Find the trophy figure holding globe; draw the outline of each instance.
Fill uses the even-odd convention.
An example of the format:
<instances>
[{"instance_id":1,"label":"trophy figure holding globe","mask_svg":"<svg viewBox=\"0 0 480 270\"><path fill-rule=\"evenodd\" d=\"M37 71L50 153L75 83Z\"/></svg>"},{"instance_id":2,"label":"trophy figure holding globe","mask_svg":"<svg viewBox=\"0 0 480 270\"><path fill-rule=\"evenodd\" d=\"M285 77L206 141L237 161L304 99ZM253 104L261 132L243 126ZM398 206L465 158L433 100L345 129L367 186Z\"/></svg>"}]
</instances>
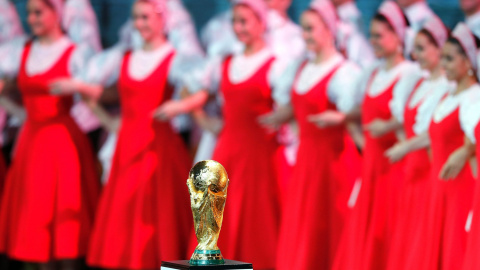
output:
<instances>
[{"instance_id":1,"label":"trophy figure holding globe","mask_svg":"<svg viewBox=\"0 0 480 270\"><path fill-rule=\"evenodd\" d=\"M199 162L190 170L187 185L190 196L191 207L193 215L195 232L198 244L190 260L167 262L162 262L162 270L175 269L252 269L252 264L228 260L224 259L217 244L222 226L224 209L227 197L227 190L229 183L227 172L221 164L215 161L208 160Z\"/></svg>"}]
</instances>

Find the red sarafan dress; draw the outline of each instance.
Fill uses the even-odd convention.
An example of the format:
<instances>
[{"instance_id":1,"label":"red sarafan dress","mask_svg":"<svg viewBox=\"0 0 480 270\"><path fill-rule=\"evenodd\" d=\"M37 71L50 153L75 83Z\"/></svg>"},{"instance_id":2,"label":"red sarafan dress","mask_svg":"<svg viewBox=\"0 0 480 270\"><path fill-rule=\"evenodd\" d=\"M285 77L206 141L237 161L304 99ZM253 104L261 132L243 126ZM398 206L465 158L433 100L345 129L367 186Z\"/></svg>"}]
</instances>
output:
<instances>
[{"instance_id":1,"label":"red sarafan dress","mask_svg":"<svg viewBox=\"0 0 480 270\"><path fill-rule=\"evenodd\" d=\"M440 171L452 153L463 145L465 136L461 128L459 118L459 106L443 118L438 119L434 116L429 129L432 153L432 172L431 176L432 190L424 219L422 227L422 235L411 248L416 252L416 256L407 263L418 269L443 269L448 270L461 269L464 260L467 238L467 233L465 229L466 221L473 202L474 188L475 184L471 169L468 163L456 178L447 181L439 179ZM440 110L446 99L451 97L446 97L439 105L436 110ZM463 95L467 93L459 93Z\"/></svg>"},{"instance_id":2,"label":"red sarafan dress","mask_svg":"<svg viewBox=\"0 0 480 270\"><path fill-rule=\"evenodd\" d=\"M191 164L188 152L179 135L175 133L169 122L159 122L152 117L152 112L161 104L171 98L173 91L168 82L168 75L171 62L175 56L174 52L170 53L149 76L142 80L134 80L129 73L128 68L132 53L128 51L123 57L118 85L120 96L122 120L110 176L101 198L95 224L87 260L89 265L105 268L132 269L159 269L163 260L175 260L184 259L192 224L189 195L186 183Z\"/></svg>"},{"instance_id":3,"label":"red sarafan dress","mask_svg":"<svg viewBox=\"0 0 480 270\"><path fill-rule=\"evenodd\" d=\"M405 261L411 251L412 239L416 237L419 229L418 222L423 218L428 200L428 195L431 187L430 183L431 164L428 149L424 148L410 153L405 156L404 171L405 171L404 186L400 193L397 220L395 223L388 263L388 269L392 270L397 269L405 269ZM423 97L423 99L413 106L410 105L415 94L421 85L426 80L420 79L408 99L405 108L403 126L407 140L411 139L417 136L414 130L414 127L419 109L427 97Z\"/></svg>"},{"instance_id":4,"label":"red sarafan dress","mask_svg":"<svg viewBox=\"0 0 480 270\"><path fill-rule=\"evenodd\" d=\"M468 235L468 239L466 252L463 266L462 270L473 270L480 269L480 186L477 182L475 190L475 195L473 207L473 214L471 224L471 229ZM475 129L476 147L477 171L480 167L480 142L479 144L480 136L480 121ZM477 176L477 180L478 182L478 174Z\"/></svg>"},{"instance_id":5,"label":"red sarafan dress","mask_svg":"<svg viewBox=\"0 0 480 270\"><path fill-rule=\"evenodd\" d=\"M396 191L401 185L403 174L403 163L391 164L385 156L385 151L394 145L397 141L394 131L376 139L365 131L365 147L363 153L362 185L354 208L344 231L333 269L343 269L347 270L362 269L385 269L389 245L397 206L397 198ZM362 108L362 124L367 125L377 119L386 120L391 119L392 115L390 111L389 104L393 96L393 89L399 80L398 76L387 88L377 96L372 97L366 93ZM378 70L377 68L371 75L367 88L367 93L370 89Z\"/></svg>"},{"instance_id":6,"label":"red sarafan dress","mask_svg":"<svg viewBox=\"0 0 480 270\"><path fill-rule=\"evenodd\" d=\"M272 111L274 102L271 96L271 90L268 80L268 73L274 60L273 56L248 79L239 83L233 83L229 77L229 67L232 62L232 57L228 57L223 66L220 90L224 98L223 110L224 122L224 127L219 137L213 158L224 166L228 174L230 181L225 209L222 229L218 245L226 259L233 259L253 263L255 269L273 269L275 266L277 243L280 221L279 189L277 180L276 153L278 146L275 134L270 133L258 123L258 117Z\"/></svg>"},{"instance_id":7,"label":"red sarafan dress","mask_svg":"<svg viewBox=\"0 0 480 270\"><path fill-rule=\"evenodd\" d=\"M300 143L297 158L297 162L293 170L291 184L288 190L282 220L277 262L277 269L294 269L298 270L323 269L331 269L345 221L349 212L347 204L355 179L349 176L348 172L349 168L342 158L342 153L348 148L356 148L351 140L348 146L345 139L347 134L344 126L321 129L314 124L308 121L308 117L329 110L337 110L336 105L330 101L327 92L328 86L332 78L343 63L335 65L313 88L306 93L300 93L294 89L292 96L292 102L296 119L300 129ZM299 70L299 74L303 69L304 65ZM359 160L358 154L355 159Z\"/></svg>"},{"instance_id":8,"label":"red sarafan dress","mask_svg":"<svg viewBox=\"0 0 480 270\"><path fill-rule=\"evenodd\" d=\"M89 141L70 116L72 96L51 96L49 84L56 79L70 77L68 63L74 49L73 44L50 69L40 74L29 76L26 72L26 63L33 43L29 41L24 48L17 80L27 114L27 118L19 137L12 165L7 177L0 213L0 252L19 260L38 262L47 262L51 260L73 259L85 256L100 188L100 184Z\"/></svg>"}]
</instances>

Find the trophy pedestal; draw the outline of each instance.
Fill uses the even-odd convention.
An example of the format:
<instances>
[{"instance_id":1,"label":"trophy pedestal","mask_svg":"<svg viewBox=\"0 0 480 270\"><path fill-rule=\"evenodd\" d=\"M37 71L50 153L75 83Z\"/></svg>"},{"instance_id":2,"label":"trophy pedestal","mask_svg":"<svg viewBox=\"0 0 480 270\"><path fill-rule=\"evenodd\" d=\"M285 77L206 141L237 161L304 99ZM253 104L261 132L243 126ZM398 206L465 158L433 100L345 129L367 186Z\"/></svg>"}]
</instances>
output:
<instances>
[{"instance_id":1,"label":"trophy pedestal","mask_svg":"<svg viewBox=\"0 0 480 270\"><path fill-rule=\"evenodd\" d=\"M219 265L190 265L189 260L183 260L179 261L162 262L161 266L161 270L184 270L182 269L191 270L221 270L234 269L253 270L252 264L248 263L241 262L229 260L225 260L225 264Z\"/></svg>"}]
</instances>

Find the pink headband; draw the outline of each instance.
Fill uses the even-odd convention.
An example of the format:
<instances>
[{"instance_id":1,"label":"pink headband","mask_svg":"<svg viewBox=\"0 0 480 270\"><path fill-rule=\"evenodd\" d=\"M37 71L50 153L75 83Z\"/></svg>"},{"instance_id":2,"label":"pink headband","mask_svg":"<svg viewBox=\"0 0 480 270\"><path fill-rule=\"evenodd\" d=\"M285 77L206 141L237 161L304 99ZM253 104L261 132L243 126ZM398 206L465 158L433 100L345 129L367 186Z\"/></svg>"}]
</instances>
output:
<instances>
[{"instance_id":1,"label":"pink headband","mask_svg":"<svg viewBox=\"0 0 480 270\"><path fill-rule=\"evenodd\" d=\"M453 29L452 35L454 38L458 40L464 50L474 69L477 70L478 65L477 62L477 48L475 39L472 33L468 27L465 23L458 23L454 30Z\"/></svg>"},{"instance_id":2,"label":"pink headband","mask_svg":"<svg viewBox=\"0 0 480 270\"><path fill-rule=\"evenodd\" d=\"M401 9L396 2L388 0L383 2L379 8L378 13L384 16L392 26L395 32L402 42L405 40L406 34L407 25L406 23L404 14Z\"/></svg>"},{"instance_id":3,"label":"pink headband","mask_svg":"<svg viewBox=\"0 0 480 270\"><path fill-rule=\"evenodd\" d=\"M241 5L246 5L252 9L258 16L264 25L267 25L267 21L268 8L266 5L264 0L232 0L232 6Z\"/></svg>"},{"instance_id":4,"label":"pink headband","mask_svg":"<svg viewBox=\"0 0 480 270\"><path fill-rule=\"evenodd\" d=\"M435 40L439 48L443 47L448 38L448 31L447 29L441 20L438 16L433 16L424 24L423 29L430 33Z\"/></svg>"},{"instance_id":5,"label":"pink headband","mask_svg":"<svg viewBox=\"0 0 480 270\"><path fill-rule=\"evenodd\" d=\"M314 0L310 5L310 9L311 9L318 13L327 27L331 33L335 36L337 31L337 25L338 19L335 8L331 1L327 0Z\"/></svg>"}]
</instances>

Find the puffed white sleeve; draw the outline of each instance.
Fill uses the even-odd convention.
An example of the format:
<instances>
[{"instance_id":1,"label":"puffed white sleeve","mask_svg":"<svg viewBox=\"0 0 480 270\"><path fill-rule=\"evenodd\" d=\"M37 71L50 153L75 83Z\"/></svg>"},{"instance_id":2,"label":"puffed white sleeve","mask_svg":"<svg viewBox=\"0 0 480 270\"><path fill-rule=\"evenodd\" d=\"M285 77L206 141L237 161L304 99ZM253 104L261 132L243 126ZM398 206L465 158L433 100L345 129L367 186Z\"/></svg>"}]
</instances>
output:
<instances>
[{"instance_id":1,"label":"puffed white sleeve","mask_svg":"<svg viewBox=\"0 0 480 270\"><path fill-rule=\"evenodd\" d=\"M358 78L357 88L355 92L356 93L355 100L356 104L362 104L366 94L367 94L367 89L369 86L369 84L374 72L380 67L381 63L380 61L376 61L371 65L363 70L360 75L359 80Z\"/></svg>"},{"instance_id":2,"label":"puffed white sleeve","mask_svg":"<svg viewBox=\"0 0 480 270\"><path fill-rule=\"evenodd\" d=\"M20 37L15 39L0 46L0 78L15 78L19 71L21 60L22 55L27 38L25 37Z\"/></svg>"},{"instance_id":3,"label":"puffed white sleeve","mask_svg":"<svg viewBox=\"0 0 480 270\"><path fill-rule=\"evenodd\" d=\"M453 88L451 83L444 79L444 83L440 84L434 91L434 92L425 99L419 107L415 119L415 123L413 127L413 131L418 135L428 131L431 122L436 108L444 96Z\"/></svg>"},{"instance_id":4,"label":"puffed white sleeve","mask_svg":"<svg viewBox=\"0 0 480 270\"><path fill-rule=\"evenodd\" d=\"M101 85L105 87L111 86L117 82L119 77L122 60L125 52L122 46L116 46L115 47L101 52L93 56L88 62L87 67L83 75L83 79L86 83L95 84Z\"/></svg>"},{"instance_id":5,"label":"puffed white sleeve","mask_svg":"<svg viewBox=\"0 0 480 270\"><path fill-rule=\"evenodd\" d=\"M0 44L2 44L21 36L24 35L24 32L17 12L14 5L11 1L1 1L4 3L0 3Z\"/></svg>"},{"instance_id":6,"label":"puffed white sleeve","mask_svg":"<svg viewBox=\"0 0 480 270\"><path fill-rule=\"evenodd\" d=\"M205 64L205 60L198 58L193 58L179 54L177 53L172 61L169 71L169 75L168 79L170 84L181 88L186 87L190 93L195 93L199 91L204 89L201 79L202 74L201 72Z\"/></svg>"},{"instance_id":7,"label":"puffed white sleeve","mask_svg":"<svg viewBox=\"0 0 480 270\"><path fill-rule=\"evenodd\" d=\"M421 74L411 73L403 75L394 88L393 97L389 104L392 115L400 122L403 123L404 119L404 113L409 97L416 87L419 82L423 77Z\"/></svg>"},{"instance_id":8,"label":"puffed white sleeve","mask_svg":"<svg viewBox=\"0 0 480 270\"><path fill-rule=\"evenodd\" d=\"M328 86L327 91L328 97L331 102L335 104L338 110L345 113L348 113L358 105L358 101L355 97L360 94L356 92L360 91L358 85L361 75L361 69L355 64L351 62L346 62L338 69L332 78Z\"/></svg>"},{"instance_id":9,"label":"puffed white sleeve","mask_svg":"<svg viewBox=\"0 0 480 270\"><path fill-rule=\"evenodd\" d=\"M290 61L286 58L284 59L277 59L272 66L272 68L269 74L269 78L270 84L272 88L272 97L277 105L286 105L290 103L291 95L292 88L296 77L297 72L304 60L296 61Z\"/></svg>"},{"instance_id":10,"label":"puffed white sleeve","mask_svg":"<svg viewBox=\"0 0 480 270\"><path fill-rule=\"evenodd\" d=\"M404 119L404 112L406 104L410 95L421 77L422 72L418 66L419 65L411 64L402 72L401 77L394 87L392 100L391 100L389 105L391 113L399 122L403 123Z\"/></svg>"},{"instance_id":11,"label":"puffed white sleeve","mask_svg":"<svg viewBox=\"0 0 480 270\"><path fill-rule=\"evenodd\" d=\"M99 52L101 49L100 37L96 23L91 21L86 18L78 16L75 16L69 19L68 27L66 30L68 35L71 40L78 44L86 44L92 48L95 52Z\"/></svg>"},{"instance_id":12,"label":"puffed white sleeve","mask_svg":"<svg viewBox=\"0 0 480 270\"><path fill-rule=\"evenodd\" d=\"M461 126L464 133L471 141L471 142L476 144L475 130L480 122L480 89L476 89L476 91L471 91L465 99L463 99L460 105L460 116L459 114Z\"/></svg>"},{"instance_id":13,"label":"puffed white sleeve","mask_svg":"<svg viewBox=\"0 0 480 270\"><path fill-rule=\"evenodd\" d=\"M69 65L69 69L71 74L74 79L82 80L86 77L85 72L86 72L89 61L95 54L94 49L89 46L85 44L81 45L77 45L77 46L70 59Z\"/></svg>"}]
</instances>

